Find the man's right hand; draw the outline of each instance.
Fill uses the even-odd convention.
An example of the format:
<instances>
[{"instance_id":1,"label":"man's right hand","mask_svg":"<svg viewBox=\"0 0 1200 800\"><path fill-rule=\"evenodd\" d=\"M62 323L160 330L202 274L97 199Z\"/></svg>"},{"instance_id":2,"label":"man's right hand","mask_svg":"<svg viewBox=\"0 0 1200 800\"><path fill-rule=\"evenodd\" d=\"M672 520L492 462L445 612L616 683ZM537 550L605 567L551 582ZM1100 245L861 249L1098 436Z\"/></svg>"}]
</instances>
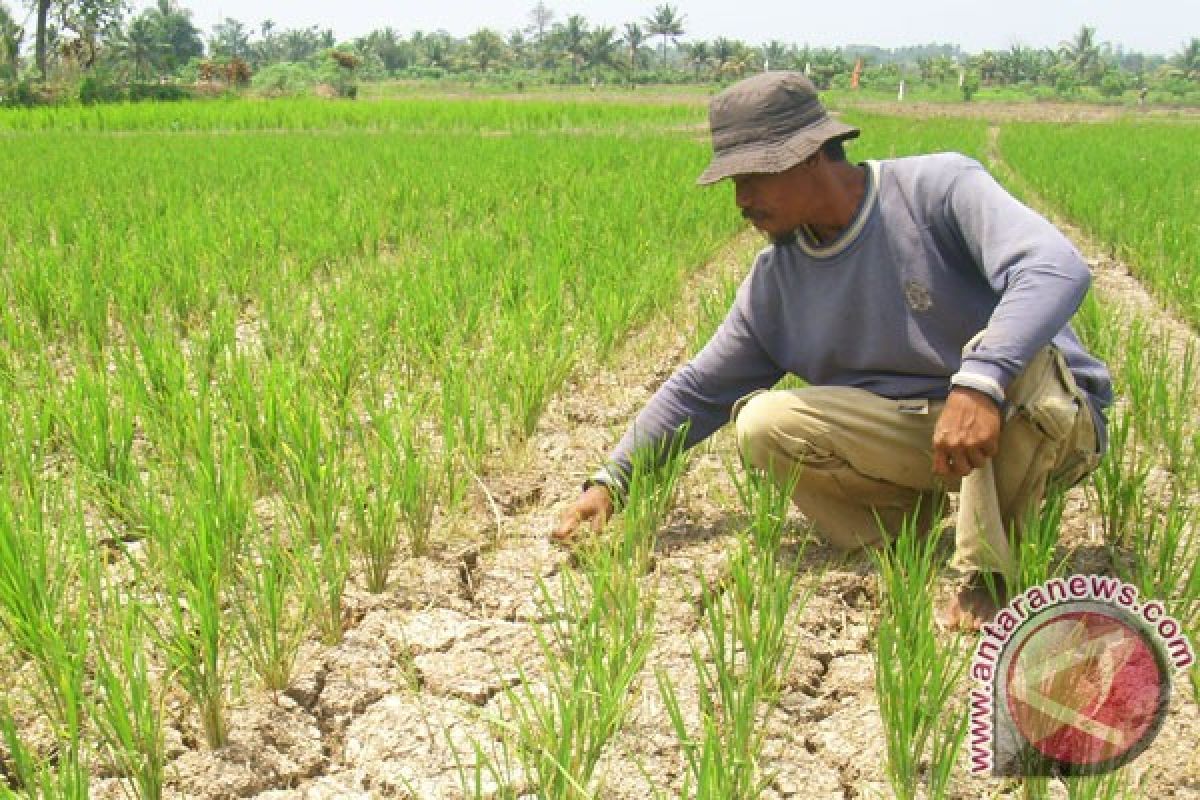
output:
<instances>
[{"instance_id":1,"label":"man's right hand","mask_svg":"<svg viewBox=\"0 0 1200 800\"><path fill-rule=\"evenodd\" d=\"M586 522L590 523L593 532L599 532L606 524L613 512L614 506L610 490L602 484L595 484L583 492L560 516L558 526L550 536L555 542L566 543L573 539L580 525Z\"/></svg>"}]
</instances>

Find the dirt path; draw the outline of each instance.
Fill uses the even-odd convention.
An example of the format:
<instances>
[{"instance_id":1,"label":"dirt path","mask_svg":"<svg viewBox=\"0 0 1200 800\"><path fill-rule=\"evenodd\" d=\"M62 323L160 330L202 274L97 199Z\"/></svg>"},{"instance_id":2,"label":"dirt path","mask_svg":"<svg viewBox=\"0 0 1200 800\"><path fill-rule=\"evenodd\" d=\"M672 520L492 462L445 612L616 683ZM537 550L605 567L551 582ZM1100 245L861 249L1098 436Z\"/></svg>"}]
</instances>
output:
<instances>
[{"instance_id":1,"label":"dirt path","mask_svg":"<svg viewBox=\"0 0 1200 800\"><path fill-rule=\"evenodd\" d=\"M469 515L452 526L465 533L431 557L407 560L397 568L391 590L379 596L355 590L348 599L357 622L337 648L309 646L295 687L277 698L249 693L231 716L232 745L217 753L203 751L189 714L180 709L169 731L173 798L452 798L462 796L458 763L472 763L475 744L493 755L502 751L489 721L503 715L504 689L517 683L521 669L536 682L541 659L533 630L543 613L535 599L538 580L552 582L568 555L546 542L558 513L661 381L690 355L704 298L745 272L759 239L744 234L695 277L681 313L665 313L628 339L609 365L578 373L549 406L525 450L484 473ZM873 628L879 602L874 570L864 557L845 559L818 545L805 556L805 573L816 588L795 629L798 655L785 680L781 708L768 720L765 768L775 774L767 798L890 798L883 776L884 742L874 691ZM645 800L654 788L676 795L682 779L683 761L653 678L655 668L667 671L683 698L693 697L696 679L689 648L700 641L697 597L722 574L739 506L724 464L734 456L730 438L723 432L699 450L682 485L681 502L661 534L653 573L644 580L658 596L657 631L635 711L602 761L605 800ZM1181 685L1161 736L1135 766L1148 782L1140 797L1200 797L1200 713ZM1169 330L1178 328L1118 265L1072 231L1096 269L1098 289ZM1085 558L1102 551L1096 518L1078 488L1071 494L1062 539ZM953 797L1014 797L1015 788L967 777L964 760ZM802 523L795 519L790 533L798 537ZM684 715L697 713L691 698ZM102 795L116 796L112 781Z\"/></svg>"}]
</instances>

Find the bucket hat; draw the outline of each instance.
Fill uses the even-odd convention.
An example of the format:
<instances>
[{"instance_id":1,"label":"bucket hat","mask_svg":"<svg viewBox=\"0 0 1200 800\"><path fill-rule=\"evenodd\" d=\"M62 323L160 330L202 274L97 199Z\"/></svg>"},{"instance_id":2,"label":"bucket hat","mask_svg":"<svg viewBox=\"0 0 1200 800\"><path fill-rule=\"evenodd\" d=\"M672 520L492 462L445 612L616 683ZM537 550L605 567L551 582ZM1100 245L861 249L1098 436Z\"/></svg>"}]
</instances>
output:
<instances>
[{"instance_id":1,"label":"bucket hat","mask_svg":"<svg viewBox=\"0 0 1200 800\"><path fill-rule=\"evenodd\" d=\"M859 129L832 119L819 101L815 87L801 72L773 71L759 74L735 84L713 97L708 111L714 157L696 182L705 186L738 174L781 172L808 158L826 142L835 139L849 139L859 135Z\"/></svg>"}]
</instances>

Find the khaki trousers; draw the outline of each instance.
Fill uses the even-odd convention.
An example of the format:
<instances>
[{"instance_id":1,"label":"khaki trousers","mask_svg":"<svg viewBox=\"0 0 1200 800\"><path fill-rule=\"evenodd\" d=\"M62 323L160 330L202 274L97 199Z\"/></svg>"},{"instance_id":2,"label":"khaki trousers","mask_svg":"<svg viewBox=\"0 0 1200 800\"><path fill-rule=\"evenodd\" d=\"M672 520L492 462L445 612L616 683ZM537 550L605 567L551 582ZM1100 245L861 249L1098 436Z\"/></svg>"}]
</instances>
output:
<instances>
[{"instance_id":1,"label":"khaki trousers","mask_svg":"<svg viewBox=\"0 0 1200 800\"><path fill-rule=\"evenodd\" d=\"M877 544L900 529L906 517L920 508L918 524L930 528L946 491L959 492L954 568L1015 575L1008 534L1019 535L1027 514L1038 512L1049 482L1065 488L1077 482L1097 465L1096 434L1088 405L1056 348L1043 348L1008 389L1008 411L1002 429L997 456L959 481L945 481L932 473L932 436L944 402L898 401L849 387L821 387L757 392L740 400L733 409L738 445L747 461L783 480L799 471L793 501L830 544L847 549Z\"/></svg>"}]
</instances>

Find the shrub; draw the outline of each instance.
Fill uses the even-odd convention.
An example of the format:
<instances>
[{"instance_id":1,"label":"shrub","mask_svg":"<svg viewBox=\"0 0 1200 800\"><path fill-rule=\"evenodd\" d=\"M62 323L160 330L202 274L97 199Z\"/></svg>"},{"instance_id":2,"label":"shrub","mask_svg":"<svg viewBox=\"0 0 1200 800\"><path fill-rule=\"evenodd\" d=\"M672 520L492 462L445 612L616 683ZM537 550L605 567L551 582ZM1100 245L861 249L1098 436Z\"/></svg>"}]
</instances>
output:
<instances>
[{"instance_id":1,"label":"shrub","mask_svg":"<svg viewBox=\"0 0 1200 800\"><path fill-rule=\"evenodd\" d=\"M98 103L112 103L125 101L126 97L124 90L117 84L110 82L99 76L91 74L84 78L79 87L78 96L80 103L87 105L92 105Z\"/></svg>"},{"instance_id":2,"label":"shrub","mask_svg":"<svg viewBox=\"0 0 1200 800\"><path fill-rule=\"evenodd\" d=\"M134 83L129 86L128 93L128 99L132 102L148 101L163 102L176 102L191 99L191 94L183 87L172 84L146 83Z\"/></svg>"},{"instance_id":3,"label":"shrub","mask_svg":"<svg viewBox=\"0 0 1200 800\"><path fill-rule=\"evenodd\" d=\"M265 67L254 76L252 84L255 89L265 94L275 96L300 95L308 92L316 81L316 77L312 69L303 63L291 62L282 62Z\"/></svg>"}]
</instances>

